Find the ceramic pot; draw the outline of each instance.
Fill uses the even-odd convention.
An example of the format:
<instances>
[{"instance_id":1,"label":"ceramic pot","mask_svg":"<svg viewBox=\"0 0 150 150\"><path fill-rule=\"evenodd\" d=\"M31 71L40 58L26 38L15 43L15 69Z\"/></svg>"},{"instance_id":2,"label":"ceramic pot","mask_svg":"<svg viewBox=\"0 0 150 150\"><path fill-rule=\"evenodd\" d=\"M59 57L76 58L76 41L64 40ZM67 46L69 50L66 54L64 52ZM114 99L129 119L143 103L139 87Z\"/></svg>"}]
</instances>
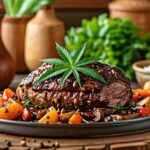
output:
<instances>
[{"instance_id":1,"label":"ceramic pot","mask_svg":"<svg viewBox=\"0 0 150 150\"><path fill-rule=\"evenodd\" d=\"M24 55L25 37L26 25L30 18L27 17L21 18L4 17L4 19L2 21L1 30L1 34L2 40L4 44L5 47L12 57L15 63L16 68L16 72L19 73L23 73L27 72L27 68L25 64Z\"/></svg>"},{"instance_id":2,"label":"ceramic pot","mask_svg":"<svg viewBox=\"0 0 150 150\"><path fill-rule=\"evenodd\" d=\"M150 1L148 0L116 0L112 2L109 5L110 12L110 16L113 18L132 18L135 24L138 25L142 26L143 29L142 34L149 32L150 32L150 21L149 23L150 17Z\"/></svg>"},{"instance_id":3,"label":"ceramic pot","mask_svg":"<svg viewBox=\"0 0 150 150\"><path fill-rule=\"evenodd\" d=\"M26 64L28 67L30 71L32 71L38 68L41 64L40 59L48 58L52 58L52 57L56 58L59 57L56 51L55 45L55 41L62 45L64 44L64 26L63 22L58 19L55 14L55 12L53 8L49 9L43 8L40 10L39 10L35 17L31 20L29 22L27 25L26 35L25 44L25 58Z\"/></svg>"},{"instance_id":4,"label":"ceramic pot","mask_svg":"<svg viewBox=\"0 0 150 150\"><path fill-rule=\"evenodd\" d=\"M5 48L1 40L1 36L0 39L0 90L1 90L7 87L11 82L14 76L15 72L15 66L13 61L9 54ZM0 15L4 13L3 12L1 8L0 9ZM1 25L1 16L0 18L0 27Z\"/></svg>"}]
</instances>

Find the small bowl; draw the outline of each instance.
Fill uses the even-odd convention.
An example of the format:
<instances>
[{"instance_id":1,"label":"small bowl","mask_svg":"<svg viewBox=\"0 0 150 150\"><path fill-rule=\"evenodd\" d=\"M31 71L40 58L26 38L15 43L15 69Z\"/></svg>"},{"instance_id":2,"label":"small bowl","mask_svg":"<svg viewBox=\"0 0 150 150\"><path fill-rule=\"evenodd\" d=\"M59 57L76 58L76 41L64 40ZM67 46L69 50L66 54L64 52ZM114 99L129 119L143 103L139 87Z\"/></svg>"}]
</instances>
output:
<instances>
[{"instance_id":1,"label":"small bowl","mask_svg":"<svg viewBox=\"0 0 150 150\"><path fill-rule=\"evenodd\" d=\"M134 63L132 67L133 67L133 69L135 72L136 78L139 84L143 87L146 82L149 81L150 81L150 71L145 70L144 68L145 66L149 66L150 64L150 60L142 60L144 61L139 61Z\"/></svg>"}]
</instances>

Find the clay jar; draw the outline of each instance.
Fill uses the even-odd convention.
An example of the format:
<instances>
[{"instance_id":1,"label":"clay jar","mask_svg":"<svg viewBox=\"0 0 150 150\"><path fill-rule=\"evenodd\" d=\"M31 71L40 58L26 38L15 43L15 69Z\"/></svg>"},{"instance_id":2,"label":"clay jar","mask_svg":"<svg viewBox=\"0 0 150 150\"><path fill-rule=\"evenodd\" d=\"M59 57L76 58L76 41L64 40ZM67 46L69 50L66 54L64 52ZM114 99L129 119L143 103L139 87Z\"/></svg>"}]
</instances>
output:
<instances>
[{"instance_id":1,"label":"clay jar","mask_svg":"<svg viewBox=\"0 0 150 150\"><path fill-rule=\"evenodd\" d=\"M5 47L9 53L12 57L15 63L16 68L16 72L19 73L23 73L27 72L27 68L25 64L24 55L24 51L25 35L26 25L30 18L28 17L17 18L7 17L7 16L3 18L1 28L1 34L2 40L4 44Z\"/></svg>"},{"instance_id":2,"label":"clay jar","mask_svg":"<svg viewBox=\"0 0 150 150\"><path fill-rule=\"evenodd\" d=\"M135 24L138 25L142 26L143 29L142 34L149 32L150 32L150 1L148 0L116 0L112 2L109 5L110 12L110 16L113 18L132 18Z\"/></svg>"},{"instance_id":3,"label":"clay jar","mask_svg":"<svg viewBox=\"0 0 150 150\"><path fill-rule=\"evenodd\" d=\"M31 71L37 69L41 64L40 59L49 58L55 58L59 57L56 50L55 46L55 42L57 42L62 45L64 44L64 25L55 15L54 9L52 8L46 9L48 8L41 8L43 9L39 10L35 17L31 20L29 22L27 25L26 33L25 46L25 60L26 64L30 70Z\"/></svg>"},{"instance_id":4,"label":"clay jar","mask_svg":"<svg viewBox=\"0 0 150 150\"><path fill-rule=\"evenodd\" d=\"M1 36L0 38L0 90L1 90L7 87L11 82L14 76L15 72L14 63L7 51L4 46L1 40ZM3 9L1 7L0 10L0 14L3 13ZM0 18L0 26L1 24L1 16Z\"/></svg>"}]
</instances>

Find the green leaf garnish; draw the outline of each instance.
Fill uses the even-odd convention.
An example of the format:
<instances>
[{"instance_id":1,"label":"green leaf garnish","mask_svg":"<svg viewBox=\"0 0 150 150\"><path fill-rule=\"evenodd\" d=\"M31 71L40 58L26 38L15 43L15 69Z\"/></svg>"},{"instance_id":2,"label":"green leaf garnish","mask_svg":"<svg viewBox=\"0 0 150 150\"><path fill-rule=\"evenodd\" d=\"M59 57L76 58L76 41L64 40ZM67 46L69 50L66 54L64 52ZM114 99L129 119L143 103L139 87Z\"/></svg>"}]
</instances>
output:
<instances>
[{"instance_id":1,"label":"green leaf garnish","mask_svg":"<svg viewBox=\"0 0 150 150\"><path fill-rule=\"evenodd\" d=\"M66 80L67 80L70 75L74 75L75 78L80 86L81 86L80 76L79 72L91 77L100 81L101 82L106 83L106 82L102 75L101 75L95 70L84 66L87 65L93 62L96 62L97 60L98 59L90 58L83 58L82 60L82 57L85 51L86 47L86 43L81 46L76 52L73 56L63 47L56 43L56 47L57 51L61 58L62 59L54 59L56 58L49 59L45 59L40 61L55 65L54 67L48 70L43 74L39 77L39 79L35 82L34 86L35 86L40 83L53 77L63 74L60 83L60 85L63 85Z\"/></svg>"},{"instance_id":2,"label":"green leaf garnish","mask_svg":"<svg viewBox=\"0 0 150 150\"><path fill-rule=\"evenodd\" d=\"M36 105L32 103L30 99L26 99L24 102L23 106L26 107L34 107Z\"/></svg>"},{"instance_id":3,"label":"green leaf garnish","mask_svg":"<svg viewBox=\"0 0 150 150\"><path fill-rule=\"evenodd\" d=\"M132 107L136 107L136 103L131 101L129 105L130 106L123 106L119 105L115 106L108 106L110 107L117 110L121 110L128 109Z\"/></svg>"}]
</instances>

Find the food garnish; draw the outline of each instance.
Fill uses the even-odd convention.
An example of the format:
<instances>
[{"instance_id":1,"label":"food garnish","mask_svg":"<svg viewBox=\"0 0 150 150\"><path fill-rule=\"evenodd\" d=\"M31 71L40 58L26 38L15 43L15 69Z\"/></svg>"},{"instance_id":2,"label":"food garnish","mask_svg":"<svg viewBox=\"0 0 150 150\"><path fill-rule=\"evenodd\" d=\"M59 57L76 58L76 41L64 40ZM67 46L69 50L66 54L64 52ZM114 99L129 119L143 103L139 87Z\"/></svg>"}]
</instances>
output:
<instances>
[{"instance_id":1,"label":"food garnish","mask_svg":"<svg viewBox=\"0 0 150 150\"><path fill-rule=\"evenodd\" d=\"M30 99L26 99L24 102L23 106L26 107L31 107L36 105L32 103Z\"/></svg>"},{"instance_id":2,"label":"food garnish","mask_svg":"<svg viewBox=\"0 0 150 150\"><path fill-rule=\"evenodd\" d=\"M111 106L109 105L110 108L113 108L117 110L121 110L128 109L132 107L135 107L136 105L136 103L135 102L131 100L129 106L123 107L125 106L118 105L114 107L115 106Z\"/></svg>"},{"instance_id":3,"label":"food garnish","mask_svg":"<svg viewBox=\"0 0 150 150\"><path fill-rule=\"evenodd\" d=\"M79 72L83 73L84 74L100 81L101 82L106 83L106 82L102 75L101 75L96 71L93 69L84 66L96 61L97 61L97 59L91 58L82 58L83 53L84 54L86 47L86 43L81 46L76 52L73 56L64 48L57 43L56 42L56 47L57 51L61 58L62 59L55 59L57 58L41 60L43 62L55 65L55 67L46 71L45 73L41 75L39 79L36 81L35 85L36 85L46 80L59 75L63 73L60 83L60 85L63 85L66 80L67 80L69 76L73 74L79 85L81 86L81 84Z\"/></svg>"}]
</instances>

